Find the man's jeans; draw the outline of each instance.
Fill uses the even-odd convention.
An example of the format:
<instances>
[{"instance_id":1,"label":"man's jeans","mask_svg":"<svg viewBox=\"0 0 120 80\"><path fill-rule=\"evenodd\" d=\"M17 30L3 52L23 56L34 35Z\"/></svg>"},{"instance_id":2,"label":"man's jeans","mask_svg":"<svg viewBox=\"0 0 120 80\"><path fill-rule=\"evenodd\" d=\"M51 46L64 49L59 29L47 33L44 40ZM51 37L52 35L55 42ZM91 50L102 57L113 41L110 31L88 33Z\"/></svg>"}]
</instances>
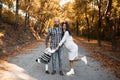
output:
<instances>
[{"instance_id":1,"label":"man's jeans","mask_svg":"<svg viewBox=\"0 0 120 80\"><path fill-rule=\"evenodd\" d=\"M56 70L56 58L58 55L59 68L60 71L62 71L62 61L61 56L62 58L61 54L63 54L63 47L61 46L58 51L57 50L54 54L53 52L52 59L52 64L53 70L57 71Z\"/></svg>"}]
</instances>

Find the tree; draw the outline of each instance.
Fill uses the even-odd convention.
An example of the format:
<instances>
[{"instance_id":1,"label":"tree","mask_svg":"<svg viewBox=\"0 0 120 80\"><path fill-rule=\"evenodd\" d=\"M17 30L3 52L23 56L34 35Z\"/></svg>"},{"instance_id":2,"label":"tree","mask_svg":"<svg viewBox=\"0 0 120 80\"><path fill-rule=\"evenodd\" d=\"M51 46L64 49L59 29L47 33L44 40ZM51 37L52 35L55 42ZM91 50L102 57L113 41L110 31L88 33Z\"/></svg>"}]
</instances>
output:
<instances>
[{"instance_id":1,"label":"tree","mask_svg":"<svg viewBox=\"0 0 120 80\"><path fill-rule=\"evenodd\" d=\"M99 12L99 13L98 26L98 44L101 48L101 21L102 17L101 16L101 12L102 0L97 0Z\"/></svg>"},{"instance_id":2,"label":"tree","mask_svg":"<svg viewBox=\"0 0 120 80\"><path fill-rule=\"evenodd\" d=\"M19 20L19 13L18 15L19 9L19 0L16 0L16 18L15 25L14 29L16 30L18 28Z\"/></svg>"},{"instance_id":3,"label":"tree","mask_svg":"<svg viewBox=\"0 0 120 80\"><path fill-rule=\"evenodd\" d=\"M2 0L0 0L0 20L2 16L2 8L3 4L2 6Z\"/></svg>"},{"instance_id":4,"label":"tree","mask_svg":"<svg viewBox=\"0 0 120 80\"><path fill-rule=\"evenodd\" d=\"M45 29L47 25L46 24L47 20L48 21L50 20L48 19L59 16L58 12L59 14L58 10L59 12L59 2L57 1L52 1L52 2L49 0L43 0L43 2L42 0L40 4L41 6L38 13L38 17L37 24L39 24L38 29L39 29L39 33L42 37L42 32L45 32L43 30Z\"/></svg>"},{"instance_id":5,"label":"tree","mask_svg":"<svg viewBox=\"0 0 120 80\"><path fill-rule=\"evenodd\" d=\"M110 33L111 39L112 47L111 47L114 52L116 48L115 42L116 44L115 39L115 25L113 19L112 15L111 17L112 4L112 0L108 0L106 11L105 13L106 17L106 23L107 21L109 28L110 26Z\"/></svg>"},{"instance_id":6,"label":"tree","mask_svg":"<svg viewBox=\"0 0 120 80\"><path fill-rule=\"evenodd\" d=\"M28 0L25 0L26 9L25 18L25 32L29 26L29 23L30 19L29 21L30 13L29 15L30 5L30 0L26 1Z\"/></svg>"},{"instance_id":7,"label":"tree","mask_svg":"<svg viewBox=\"0 0 120 80\"><path fill-rule=\"evenodd\" d=\"M0 18L2 18L2 12L3 4L6 4L9 8L13 7L13 1L15 0L0 0Z\"/></svg>"},{"instance_id":8,"label":"tree","mask_svg":"<svg viewBox=\"0 0 120 80\"><path fill-rule=\"evenodd\" d=\"M68 21L70 25L70 30L71 28L72 33L78 36L79 34L79 16L75 16L77 12L80 12L78 11L75 12L74 7L75 4L73 2L69 2L65 4L61 7L60 14L62 16L60 16L63 21Z\"/></svg>"},{"instance_id":9,"label":"tree","mask_svg":"<svg viewBox=\"0 0 120 80\"><path fill-rule=\"evenodd\" d=\"M87 24L87 28L88 26L87 30L88 34L87 33L88 39L88 43L90 40L90 23L87 13L88 13L87 8L88 10L87 6L88 8L88 2L86 2L85 11L85 15L86 19L85 17Z\"/></svg>"},{"instance_id":10,"label":"tree","mask_svg":"<svg viewBox=\"0 0 120 80\"><path fill-rule=\"evenodd\" d=\"M76 35L79 36L79 22L80 21L76 20Z\"/></svg>"}]
</instances>

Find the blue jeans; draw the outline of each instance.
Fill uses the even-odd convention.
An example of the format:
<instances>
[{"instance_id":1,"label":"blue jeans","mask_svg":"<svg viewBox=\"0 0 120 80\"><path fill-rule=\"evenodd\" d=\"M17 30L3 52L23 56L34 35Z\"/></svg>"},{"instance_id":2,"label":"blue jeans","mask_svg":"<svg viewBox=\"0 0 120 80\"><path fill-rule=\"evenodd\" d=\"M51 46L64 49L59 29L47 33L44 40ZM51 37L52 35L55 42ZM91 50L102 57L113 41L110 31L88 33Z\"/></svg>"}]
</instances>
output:
<instances>
[{"instance_id":1,"label":"blue jeans","mask_svg":"<svg viewBox=\"0 0 120 80\"><path fill-rule=\"evenodd\" d=\"M59 68L60 71L62 71L62 63L61 54L63 54L63 50L62 46L61 46L58 51L57 50L54 54L53 52L52 59L52 66L53 70L57 71L56 70L56 58L58 55Z\"/></svg>"}]
</instances>

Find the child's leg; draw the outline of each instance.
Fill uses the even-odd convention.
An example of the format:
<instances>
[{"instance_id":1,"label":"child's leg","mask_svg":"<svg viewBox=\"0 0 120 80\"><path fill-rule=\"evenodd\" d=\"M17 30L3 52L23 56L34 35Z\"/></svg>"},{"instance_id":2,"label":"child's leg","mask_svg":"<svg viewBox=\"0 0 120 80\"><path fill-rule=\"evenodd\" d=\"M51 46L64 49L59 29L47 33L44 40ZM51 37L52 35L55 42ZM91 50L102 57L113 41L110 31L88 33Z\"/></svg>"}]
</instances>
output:
<instances>
[{"instance_id":1,"label":"child's leg","mask_svg":"<svg viewBox=\"0 0 120 80\"><path fill-rule=\"evenodd\" d=\"M45 64L45 70L48 71L48 64Z\"/></svg>"},{"instance_id":2,"label":"child's leg","mask_svg":"<svg viewBox=\"0 0 120 80\"><path fill-rule=\"evenodd\" d=\"M46 74L50 74L50 72L48 70L48 64L45 64L45 72Z\"/></svg>"}]
</instances>

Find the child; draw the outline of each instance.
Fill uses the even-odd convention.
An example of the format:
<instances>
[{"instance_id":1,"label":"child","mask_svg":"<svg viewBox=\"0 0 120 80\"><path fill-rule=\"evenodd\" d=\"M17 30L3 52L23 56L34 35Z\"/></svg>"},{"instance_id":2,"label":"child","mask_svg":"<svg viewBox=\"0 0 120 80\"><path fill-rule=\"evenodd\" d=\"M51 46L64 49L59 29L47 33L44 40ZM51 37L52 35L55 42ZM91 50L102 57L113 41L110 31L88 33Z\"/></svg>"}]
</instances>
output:
<instances>
[{"instance_id":1,"label":"child","mask_svg":"<svg viewBox=\"0 0 120 80\"><path fill-rule=\"evenodd\" d=\"M55 50L51 50L50 47L50 42L48 42L46 48L44 52L44 54L40 55L42 56L38 58L37 57L36 62L41 63L41 62L45 64L45 73L48 74L50 73L48 69L48 64L50 61L50 59L53 52L54 54Z\"/></svg>"},{"instance_id":2,"label":"child","mask_svg":"<svg viewBox=\"0 0 120 80\"><path fill-rule=\"evenodd\" d=\"M45 53L49 55L53 55L51 54L55 52L55 50L51 50L50 47L50 42L48 42L45 50ZM48 63L46 63L45 66L45 73L48 74L50 73L48 69Z\"/></svg>"}]
</instances>

